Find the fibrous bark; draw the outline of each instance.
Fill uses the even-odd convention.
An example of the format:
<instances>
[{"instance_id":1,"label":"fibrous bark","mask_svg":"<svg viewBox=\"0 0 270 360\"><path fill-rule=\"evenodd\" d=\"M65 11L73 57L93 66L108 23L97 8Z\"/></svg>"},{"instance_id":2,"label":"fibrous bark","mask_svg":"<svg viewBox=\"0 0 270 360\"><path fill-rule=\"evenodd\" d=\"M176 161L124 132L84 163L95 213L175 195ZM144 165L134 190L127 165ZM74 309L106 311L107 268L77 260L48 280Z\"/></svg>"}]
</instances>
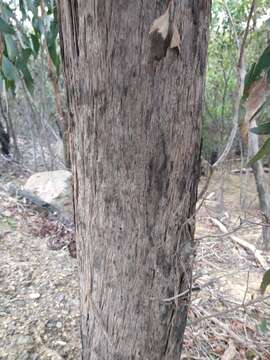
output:
<instances>
[{"instance_id":1,"label":"fibrous bark","mask_svg":"<svg viewBox=\"0 0 270 360\"><path fill-rule=\"evenodd\" d=\"M174 1L172 20L180 35L180 49L167 49L158 60L151 52L153 48L149 33L152 22L166 11L169 2L154 0L88 0L59 0L60 32L69 106L69 117L71 133L75 215L81 296L81 319L82 359L133 359L154 360L158 359L175 360L180 356L190 294L168 301L164 301L190 288L194 241L194 215L199 174L202 100L211 0L192 0Z\"/></svg>"}]
</instances>

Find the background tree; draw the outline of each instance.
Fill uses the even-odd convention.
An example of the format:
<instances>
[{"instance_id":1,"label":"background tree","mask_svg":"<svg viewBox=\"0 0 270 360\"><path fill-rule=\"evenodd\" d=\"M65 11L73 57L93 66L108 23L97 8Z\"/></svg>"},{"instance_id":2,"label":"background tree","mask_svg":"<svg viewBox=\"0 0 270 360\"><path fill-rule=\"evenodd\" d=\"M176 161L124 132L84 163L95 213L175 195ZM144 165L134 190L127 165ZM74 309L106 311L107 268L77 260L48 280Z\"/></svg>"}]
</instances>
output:
<instances>
[{"instance_id":1,"label":"background tree","mask_svg":"<svg viewBox=\"0 0 270 360\"><path fill-rule=\"evenodd\" d=\"M65 71L73 142L73 163L75 216L80 276L82 355L83 359L179 359L188 308L191 286L191 275L194 250L194 216L199 175L202 101L211 1L170 1L169 5L159 1L138 1L130 0L123 2L107 1L59 1L59 8L63 58Z\"/></svg>"},{"instance_id":2,"label":"background tree","mask_svg":"<svg viewBox=\"0 0 270 360\"><path fill-rule=\"evenodd\" d=\"M28 107L29 111L25 116L23 130L28 124L32 140L35 168L37 169L38 149L42 158L43 165L48 169L52 169L56 167L54 148L55 142L59 142L59 134L64 142L64 153L66 165L69 166L69 154L67 134L67 124L62 103L62 97L60 70L60 62L58 38L58 21L55 1L47 0L16 1L12 0L0 3L0 27L2 52L0 58L0 86L6 108L5 115L12 123L12 118L17 118L17 114L9 108L18 108L10 94L16 95L16 99L26 102L26 106L19 109L24 113ZM11 132L15 148L17 144L16 137L16 131L20 126L10 126L11 130L15 128L15 132ZM24 135L21 130L20 137ZM13 106L8 106L9 102Z\"/></svg>"}]
</instances>

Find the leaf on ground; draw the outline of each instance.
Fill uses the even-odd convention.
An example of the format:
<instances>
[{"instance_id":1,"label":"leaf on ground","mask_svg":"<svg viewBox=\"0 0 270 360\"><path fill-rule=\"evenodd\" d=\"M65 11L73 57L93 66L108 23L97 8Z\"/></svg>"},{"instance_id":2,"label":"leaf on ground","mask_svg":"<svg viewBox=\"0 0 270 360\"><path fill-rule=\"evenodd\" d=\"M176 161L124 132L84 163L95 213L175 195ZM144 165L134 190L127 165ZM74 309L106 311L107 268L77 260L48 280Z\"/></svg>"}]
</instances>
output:
<instances>
[{"instance_id":1,"label":"leaf on ground","mask_svg":"<svg viewBox=\"0 0 270 360\"><path fill-rule=\"evenodd\" d=\"M263 334L266 334L268 331L268 323L266 319L264 319L259 323L258 327L259 331Z\"/></svg>"},{"instance_id":2,"label":"leaf on ground","mask_svg":"<svg viewBox=\"0 0 270 360\"><path fill-rule=\"evenodd\" d=\"M266 289L270 284L270 269L268 270L264 273L262 281L260 287L261 294L264 294L266 290Z\"/></svg>"},{"instance_id":3,"label":"leaf on ground","mask_svg":"<svg viewBox=\"0 0 270 360\"><path fill-rule=\"evenodd\" d=\"M221 359L222 360L231 360L235 359L235 357L237 353L237 351L234 344L232 340L229 341L229 346L222 356Z\"/></svg>"}]
</instances>

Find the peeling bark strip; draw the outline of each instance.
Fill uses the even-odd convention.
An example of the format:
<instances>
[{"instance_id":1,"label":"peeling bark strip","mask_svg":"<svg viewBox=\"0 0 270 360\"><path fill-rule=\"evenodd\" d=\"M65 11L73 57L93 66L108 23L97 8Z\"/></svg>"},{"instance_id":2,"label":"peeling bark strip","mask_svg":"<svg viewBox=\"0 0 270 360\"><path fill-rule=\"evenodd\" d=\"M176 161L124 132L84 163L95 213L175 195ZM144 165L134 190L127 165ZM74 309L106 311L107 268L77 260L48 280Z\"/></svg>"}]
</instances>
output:
<instances>
[{"instance_id":1,"label":"peeling bark strip","mask_svg":"<svg viewBox=\"0 0 270 360\"><path fill-rule=\"evenodd\" d=\"M190 288L193 251L194 222L187 220L194 214L199 170L202 101L211 0L191 0L173 1L173 24L177 28L180 56L170 50L154 64L149 64L152 49L149 32L154 20L159 18L168 9L168 1L152 0L80 0L76 1L59 0L62 50L64 61L73 143L74 192L81 298L81 314L82 358L86 360L161 360L177 360L180 356L189 300L189 295L181 297L176 296ZM173 301L166 302L162 301L175 296ZM154 71L149 71L149 66L154 65Z\"/></svg>"}]
</instances>

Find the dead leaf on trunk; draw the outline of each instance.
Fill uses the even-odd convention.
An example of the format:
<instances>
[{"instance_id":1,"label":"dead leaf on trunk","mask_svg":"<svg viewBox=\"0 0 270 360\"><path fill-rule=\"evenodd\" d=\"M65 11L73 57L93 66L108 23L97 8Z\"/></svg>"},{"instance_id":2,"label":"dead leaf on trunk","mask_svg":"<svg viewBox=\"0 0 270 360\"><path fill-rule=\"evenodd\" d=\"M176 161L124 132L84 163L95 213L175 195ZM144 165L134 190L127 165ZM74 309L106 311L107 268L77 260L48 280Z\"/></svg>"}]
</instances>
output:
<instances>
[{"instance_id":1,"label":"dead leaf on trunk","mask_svg":"<svg viewBox=\"0 0 270 360\"><path fill-rule=\"evenodd\" d=\"M177 48L180 54L180 35L178 30L175 24L173 24L172 29L172 36L170 44L170 48L172 49Z\"/></svg>"},{"instance_id":2,"label":"dead leaf on trunk","mask_svg":"<svg viewBox=\"0 0 270 360\"><path fill-rule=\"evenodd\" d=\"M167 37L169 33L170 21L170 9L171 1L165 13L159 17L160 18L155 19L151 26L149 33L150 34L156 31L157 32L158 32L162 37L164 41Z\"/></svg>"}]
</instances>

